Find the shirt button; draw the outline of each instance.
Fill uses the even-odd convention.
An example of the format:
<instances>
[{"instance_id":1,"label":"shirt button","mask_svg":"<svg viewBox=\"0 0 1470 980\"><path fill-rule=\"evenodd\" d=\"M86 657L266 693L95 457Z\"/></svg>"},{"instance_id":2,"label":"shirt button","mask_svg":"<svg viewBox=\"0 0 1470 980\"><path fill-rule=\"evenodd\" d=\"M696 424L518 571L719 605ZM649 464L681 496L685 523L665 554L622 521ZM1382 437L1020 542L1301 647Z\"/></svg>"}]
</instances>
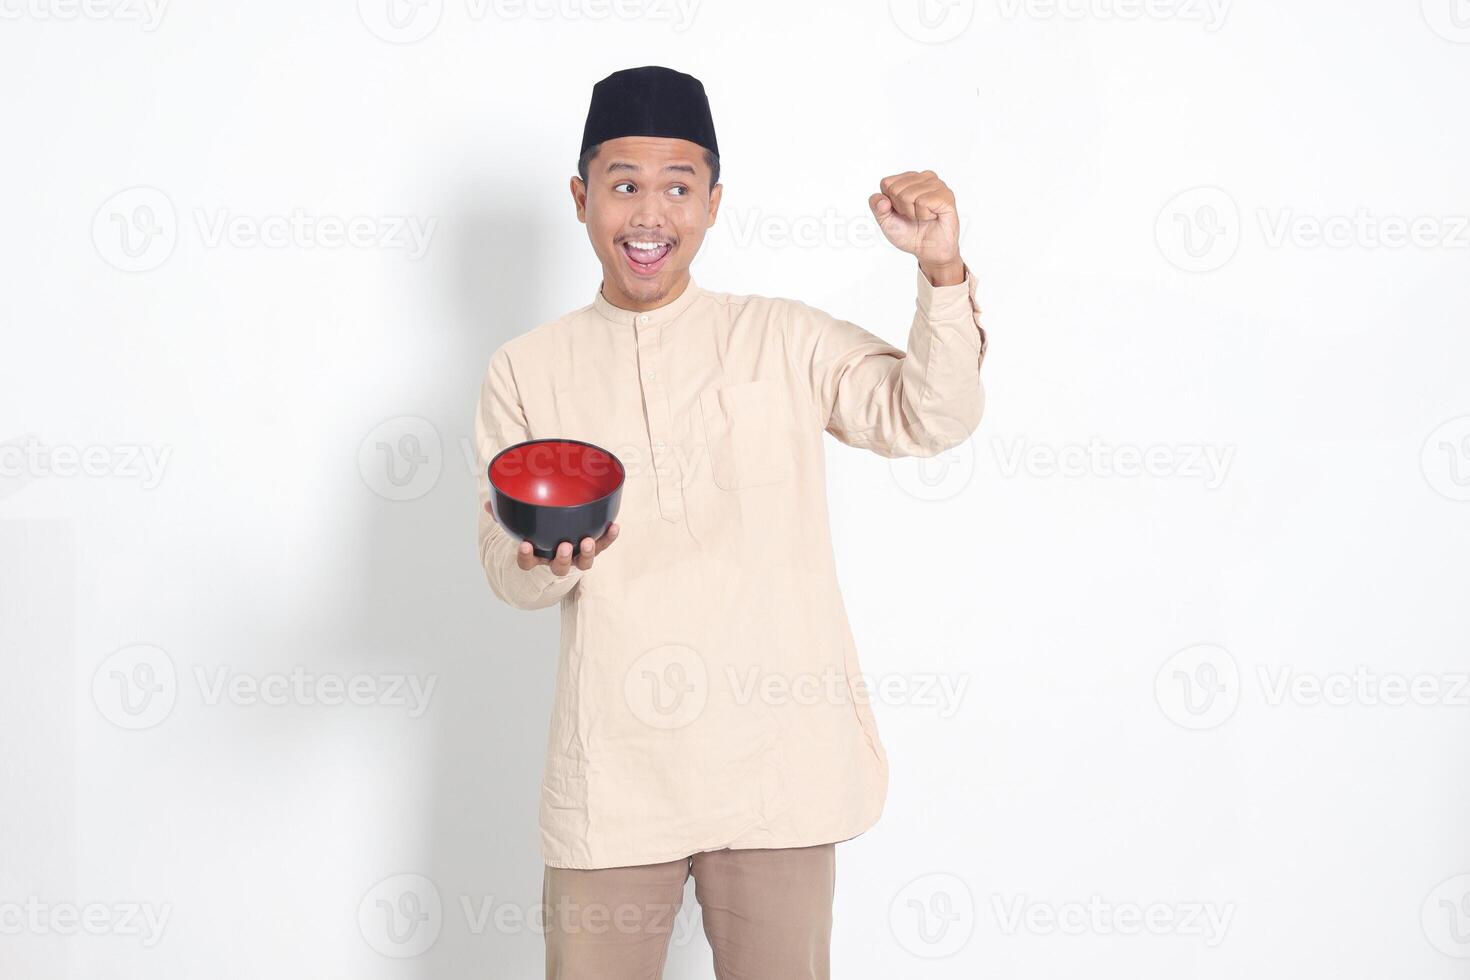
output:
<instances>
[{"instance_id":1,"label":"shirt button","mask_svg":"<svg viewBox=\"0 0 1470 980\"><path fill-rule=\"evenodd\" d=\"M648 320L648 315L639 315L639 323L646 323Z\"/></svg>"},{"instance_id":2,"label":"shirt button","mask_svg":"<svg viewBox=\"0 0 1470 980\"><path fill-rule=\"evenodd\" d=\"M661 442L656 442L653 447L655 450L660 452L664 450L666 447L665 443Z\"/></svg>"},{"instance_id":3,"label":"shirt button","mask_svg":"<svg viewBox=\"0 0 1470 980\"><path fill-rule=\"evenodd\" d=\"M645 373L645 377L650 380L656 379L656 371L650 370Z\"/></svg>"}]
</instances>

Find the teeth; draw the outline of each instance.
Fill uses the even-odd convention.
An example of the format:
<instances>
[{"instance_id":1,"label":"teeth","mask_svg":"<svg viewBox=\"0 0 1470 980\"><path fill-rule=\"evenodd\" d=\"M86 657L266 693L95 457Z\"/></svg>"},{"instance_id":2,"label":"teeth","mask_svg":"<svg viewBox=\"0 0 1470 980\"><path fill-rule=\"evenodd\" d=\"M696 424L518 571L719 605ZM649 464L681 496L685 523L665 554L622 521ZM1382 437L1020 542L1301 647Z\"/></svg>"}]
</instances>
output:
<instances>
[{"instance_id":1,"label":"teeth","mask_svg":"<svg viewBox=\"0 0 1470 980\"><path fill-rule=\"evenodd\" d=\"M628 242L627 244L637 249L649 251L664 247L667 243L633 242Z\"/></svg>"}]
</instances>

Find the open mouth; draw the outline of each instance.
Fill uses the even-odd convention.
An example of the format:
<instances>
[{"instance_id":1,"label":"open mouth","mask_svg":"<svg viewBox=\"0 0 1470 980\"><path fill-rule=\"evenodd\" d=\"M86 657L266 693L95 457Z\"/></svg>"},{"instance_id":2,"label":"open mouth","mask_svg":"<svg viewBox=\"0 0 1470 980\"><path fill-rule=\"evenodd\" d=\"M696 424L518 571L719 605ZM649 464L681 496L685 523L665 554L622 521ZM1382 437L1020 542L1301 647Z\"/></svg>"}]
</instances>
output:
<instances>
[{"instance_id":1,"label":"open mouth","mask_svg":"<svg viewBox=\"0 0 1470 980\"><path fill-rule=\"evenodd\" d=\"M621 247L633 272L638 275L649 276L658 273L674 246L670 242L654 240L627 240L622 243Z\"/></svg>"}]
</instances>

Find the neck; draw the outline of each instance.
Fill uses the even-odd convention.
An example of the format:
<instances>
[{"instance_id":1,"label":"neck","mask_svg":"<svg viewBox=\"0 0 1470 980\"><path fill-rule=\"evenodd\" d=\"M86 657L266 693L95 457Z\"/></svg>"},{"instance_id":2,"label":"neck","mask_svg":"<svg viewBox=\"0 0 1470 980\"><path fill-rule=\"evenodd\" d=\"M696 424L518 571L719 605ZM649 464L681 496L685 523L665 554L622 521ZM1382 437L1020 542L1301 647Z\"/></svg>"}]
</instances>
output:
<instances>
[{"instance_id":1,"label":"neck","mask_svg":"<svg viewBox=\"0 0 1470 980\"><path fill-rule=\"evenodd\" d=\"M627 295L615 285L611 285L608 278L604 277L601 287L602 296L614 306L636 312L647 312L664 306L676 299L688 288L691 278L687 268L659 295L644 299L640 299Z\"/></svg>"}]
</instances>

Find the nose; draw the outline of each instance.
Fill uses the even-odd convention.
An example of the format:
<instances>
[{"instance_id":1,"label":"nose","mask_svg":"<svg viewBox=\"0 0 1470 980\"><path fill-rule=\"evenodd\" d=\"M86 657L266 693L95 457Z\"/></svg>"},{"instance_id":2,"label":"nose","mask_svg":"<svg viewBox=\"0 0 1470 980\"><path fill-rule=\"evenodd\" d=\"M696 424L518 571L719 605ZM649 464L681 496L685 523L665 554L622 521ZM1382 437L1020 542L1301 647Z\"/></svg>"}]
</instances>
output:
<instances>
[{"instance_id":1,"label":"nose","mask_svg":"<svg viewBox=\"0 0 1470 980\"><path fill-rule=\"evenodd\" d=\"M642 198L631 217L631 224L640 230L657 231L663 229L665 222L661 207L652 196Z\"/></svg>"}]
</instances>

